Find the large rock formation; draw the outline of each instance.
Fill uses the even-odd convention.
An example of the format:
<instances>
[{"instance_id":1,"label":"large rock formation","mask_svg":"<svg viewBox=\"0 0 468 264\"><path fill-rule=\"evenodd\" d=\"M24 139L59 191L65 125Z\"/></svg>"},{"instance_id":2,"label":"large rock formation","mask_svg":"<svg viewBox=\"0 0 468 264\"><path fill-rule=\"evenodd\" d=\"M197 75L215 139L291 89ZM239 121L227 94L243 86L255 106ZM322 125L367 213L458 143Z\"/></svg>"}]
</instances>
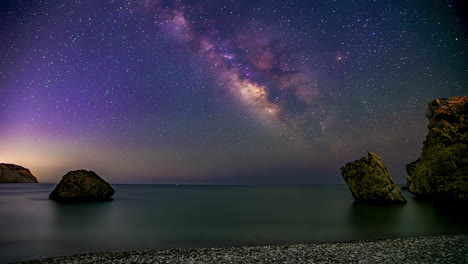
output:
<instances>
[{"instance_id":1,"label":"large rock formation","mask_svg":"<svg viewBox=\"0 0 468 264\"><path fill-rule=\"evenodd\" d=\"M38 182L35 176L31 173L29 169L23 167L18 165L1 163L0 166L0 183L38 183Z\"/></svg>"},{"instance_id":2,"label":"large rock formation","mask_svg":"<svg viewBox=\"0 0 468 264\"><path fill-rule=\"evenodd\" d=\"M419 159L407 165L407 184L410 191L421 198L436 200L453 200L468 201L468 96L463 96L435 100L429 103L426 116L429 120L428 127L429 131L423 144L422 153Z\"/></svg>"},{"instance_id":3,"label":"large rock formation","mask_svg":"<svg viewBox=\"0 0 468 264\"><path fill-rule=\"evenodd\" d=\"M368 150L368 157L364 157L359 160L348 163L340 169L341 173L351 192L354 198L358 202L387 203L406 203L406 201L402 195L400 190L393 180L382 160L374 153Z\"/></svg>"},{"instance_id":4,"label":"large rock formation","mask_svg":"<svg viewBox=\"0 0 468 264\"><path fill-rule=\"evenodd\" d=\"M109 184L92 171L80 170L75 171L71 171L62 177L62 179L53 191L49 196L49 199L66 202L83 201L103 201L110 200L115 191Z\"/></svg>"}]
</instances>

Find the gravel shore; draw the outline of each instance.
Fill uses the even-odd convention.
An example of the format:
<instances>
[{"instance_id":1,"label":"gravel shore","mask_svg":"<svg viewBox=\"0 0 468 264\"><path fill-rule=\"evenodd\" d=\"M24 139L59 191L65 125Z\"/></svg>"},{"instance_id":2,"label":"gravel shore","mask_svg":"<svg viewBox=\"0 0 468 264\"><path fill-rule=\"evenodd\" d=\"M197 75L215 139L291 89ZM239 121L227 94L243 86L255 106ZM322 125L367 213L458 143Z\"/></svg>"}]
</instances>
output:
<instances>
[{"instance_id":1,"label":"gravel shore","mask_svg":"<svg viewBox=\"0 0 468 264\"><path fill-rule=\"evenodd\" d=\"M303 244L284 246L267 246L223 248L191 249L151 250L139 251L95 253L75 255L38 260L23 263L37 264L62 263L168 263L380 263L447 263L451 264L458 263L468 263L468 235L458 235L454 236L440 236L392 239L369 241L361 241L315 244Z\"/></svg>"}]
</instances>

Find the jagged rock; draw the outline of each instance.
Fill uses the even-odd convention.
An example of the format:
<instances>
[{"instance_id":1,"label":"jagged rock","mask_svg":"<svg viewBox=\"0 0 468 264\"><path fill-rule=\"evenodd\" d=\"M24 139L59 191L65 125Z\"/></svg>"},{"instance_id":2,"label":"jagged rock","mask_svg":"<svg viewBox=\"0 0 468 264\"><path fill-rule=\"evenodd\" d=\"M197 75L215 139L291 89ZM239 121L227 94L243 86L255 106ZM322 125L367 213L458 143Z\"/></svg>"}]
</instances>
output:
<instances>
[{"instance_id":1,"label":"jagged rock","mask_svg":"<svg viewBox=\"0 0 468 264\"><path fill-rule=\"evenodd\" d=\"M401 191L395 183L383 162L375 153L368 151L368 157L364 157L359 160L348 163L340 169L341 173L351 192L355 200L358 202L389 203L406 203L406 199L401 195Z\"/></svg>"},{"instance_id":2,"label":"jagged rock","mask_svg":"<svg viewBox=\"0 0 468 264\"><path fill-rule=\"evenodd\" d=\"M110 200L115 191L109 184L92 171L80 170L71 171L64 175L59 183L49 196L49 199L66 202L83 201L103 201Z\"/></svg>"},{"instance_id":3,"label":"jagged rock","mask_svg":"<svg viewBox=\"0 0 468 264\"><path fill-rule=\"evenodd\" d=\"M0 183L38 183L38 182L35 176L31 173L29 169L23 167L18 165L1 163L0 166Z\"/></svg>"},{"instance_id":4,"label":"jagged rock","mask_svg":"<svg viewBox=\"0 0 468 264\"><path fill-rule=\"evenodd\" d=\"M407 184L411 192L417 196L424 199L439 200L449 200L468 201L468 96L462 96L445 99L438 99L429 103L426 116L429 120L428 127L429 131L423 144L422 153L419 159L407 165Z\"/></svg>"}]
</instances>

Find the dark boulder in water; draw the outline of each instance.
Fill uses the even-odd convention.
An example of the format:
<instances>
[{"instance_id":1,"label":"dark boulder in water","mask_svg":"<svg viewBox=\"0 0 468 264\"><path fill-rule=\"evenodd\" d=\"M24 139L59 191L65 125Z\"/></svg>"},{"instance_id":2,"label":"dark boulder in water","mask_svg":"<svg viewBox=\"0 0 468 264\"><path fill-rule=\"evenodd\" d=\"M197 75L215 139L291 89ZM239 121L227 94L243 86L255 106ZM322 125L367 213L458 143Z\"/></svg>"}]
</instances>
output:
<instances>
[{"instance_id":1,"label":"dark boulder in water","mask_svg":"<svg viewBox=\"0 0 468 264\"><path fill-rule=\"evenodd\" d=\"M368 157L364 157L359 160L348 163L340 169L341 173L351 192L354 198L358 202L385 203L396 203L403 204L407 202L401 194L401 191L395 183L383 162L375 153L368 151Z\"/></svg>"},{"instance_id":2,"label":"dark boulder in water","mask_svg":"<svg viewBox=\"0 0 468 264\"><path fill-rule=\"evenodd\" d=\"M423 144L422 152L420 158L406 166L407 172L407 184L411 192L420 198L434 200L468 201L468 96L463 96L444 99L438 99L429 103L426 115L429 120L428 127L429 131Z\"/></svg>"},{"instance_id":3,"label":"dark boulder in water","mask_svg":"<svg viewBox=\"0 0 468 264\"><path fill-rule=\"evenodd\" d=\"M30 170L21 166L12 164L1 163L0 166L0 183L38 183L37 179L30 171Z\"/></svg>"},{"instance_id":4,"label":"dark boulder in water","mask_svg":"<svg viewBox=\"0 0 468 264\"><path fill-rule=\"evenodd\" d=\"M104 201L111 200L112 195L115 193L114 189L105 181L92 171L80 170L71 171L62 177L62 179L53 191L49 196L49 199L65 202L98 201Z\"/></svg>"}]
</instances>

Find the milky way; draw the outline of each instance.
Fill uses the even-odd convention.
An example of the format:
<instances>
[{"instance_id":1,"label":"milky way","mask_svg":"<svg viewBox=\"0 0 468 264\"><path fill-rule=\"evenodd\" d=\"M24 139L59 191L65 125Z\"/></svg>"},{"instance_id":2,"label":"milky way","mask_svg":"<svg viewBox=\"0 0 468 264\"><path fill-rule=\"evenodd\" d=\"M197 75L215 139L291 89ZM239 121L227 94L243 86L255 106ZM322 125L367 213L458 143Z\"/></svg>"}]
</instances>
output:
<instances>
[{"instance_id":1,"label":"milky way","mask_svg":"<svg viewBox=\"0 0 468 264\"><path fill-rule=\"evenodd\" d=\"M466 34L464 4L457 1L309 1L291 0L249 1L245 0L215 1L200 0L166 1L109 0L105 1L9 1L2 3L0 15L0 124L0 162L10 162L30 167L42 181L55 181L68 170L78 168L93 169L117 182L191 183L341 183L339 168L346 162L362 157L368 148L380 155L398 182L404 182L405 164L417 158L426 132L425 106L431 99L466 94Z\"/></svg>"},{"instance_id":2,"label":"milky way","mask_svg":"<svg viewBox=\"0 0 468 264\"><path fill-rule=\"evenodd\" d=\"M318 98L320 93L311 76L303 71L300 60L305 58L294 58L294 54L300 52L294 44L279 36L274 28L265 28L261 22L257 22L254 14L249 14L251 20L235 26L233 30L224 30L224 34L220 33L226 22L223 17L196 19L208 14L206 10L207 3L185 4L180 1L175 1L169 5L156 1L147 1L141 6L145 11L157 15L156 23L171 36L187 45L193 53L203 58L203 62L216 75L219 88L225 89L250 112L261 120L288 135L297 138L297 144L306 144L322 133L316 127L324 129L322 120L326 119L325 111ZM129 5L136 4L130 1Z\"/></svg>"}]
</instances>

